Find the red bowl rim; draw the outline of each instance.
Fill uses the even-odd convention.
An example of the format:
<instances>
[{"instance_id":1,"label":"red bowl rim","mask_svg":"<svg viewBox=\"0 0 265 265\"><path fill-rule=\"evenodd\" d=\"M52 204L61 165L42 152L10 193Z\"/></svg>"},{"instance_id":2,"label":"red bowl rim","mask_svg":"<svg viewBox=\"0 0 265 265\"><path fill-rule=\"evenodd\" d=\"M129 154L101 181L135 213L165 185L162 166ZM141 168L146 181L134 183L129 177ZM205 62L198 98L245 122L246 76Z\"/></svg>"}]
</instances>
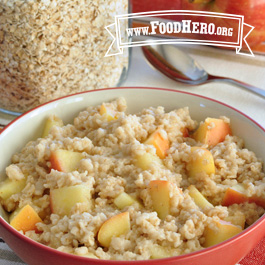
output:
<instances>
[{"instance_id":1,"label":"red bowl rim","mask_svg":"<svg viewBox=\"0 0 265 265\"><path fill-rule=\"evenodd\" d=\"M265 134L265 129L258 123L250 117L244 113L233 107L227 104L222 102L202 95L196 94L189 92L173 89L150 87L115 87L113 88L105 88L94 90L85 91L68 95L61 97L55 99L42 104L24 113L12 121L0 131L0 135L8 128L14 123L26 115L44 106L62 99L74 96L79 95L101 91L114 90L140 89L157 90L166 91L190 95L211 101L224 106L240 114L249 120L261 129ZM186 254L181 255L167 258L160 260L176 261L181 260L185 260L195 256L207 255L209 253L214 252L222 248L227 245L228 246L239 240L258 228L265 223L265 214L250 226L237 235L229 239L214 246L203 249ZM50 251L55 254L62 257L69 258L73 258L80 261L86 261L92 258L78 256L73 254L66 253L55 249L40 243L20 233L12 227L0 216L0 225L2 226L15 236L25 241L29 244L42 249L43 250ZM112 260L93 259L93 263L108 264L119 264L123 265L127 263L130 264L135 264L142 263L143 261L147 264L151 264L156 263L157 260L122 261Z\"/></svg>"}]
</instances>

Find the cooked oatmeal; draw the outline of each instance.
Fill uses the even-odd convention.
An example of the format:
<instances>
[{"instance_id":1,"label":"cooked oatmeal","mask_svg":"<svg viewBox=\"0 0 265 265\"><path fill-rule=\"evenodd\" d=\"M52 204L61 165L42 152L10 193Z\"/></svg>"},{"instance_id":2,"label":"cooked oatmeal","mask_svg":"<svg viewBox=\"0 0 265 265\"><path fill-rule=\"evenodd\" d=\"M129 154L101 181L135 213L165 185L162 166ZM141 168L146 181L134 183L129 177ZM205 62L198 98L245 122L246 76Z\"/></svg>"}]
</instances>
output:
<instances>
[{"instance_id":1,"label":"cooked oatmeal","mask_svg":"<svg viewBox=\"0 0 265 265\"><path fill-rule=\"evenodd\" d=\"M33 229L18 229L27 236L43 244L68 253L100 259L125 260L138 260L160 258L180 255L196 251L217 243L212 237L212 233L222 236L222 226L232 227L230 237L240 232L259 218L264 212L265 192L265 183L262 162L250 151L244 148L243 140L229 132L229 118L223 117L210 121L207 130L217 128L219 123L228 129L227 134L215 144L199 141L194 132L200 125L190 117L188 108L173 110L167 113L163 107L150 107L137 114L126 114L126 99L120 98L114 101L94 107L90 107L79 113L72 124L63 125L58 117L50 117L47 131L42 137L30 142L18 153L12 156L12 164L5 168L9 183L20 183L20 188L8 195L3 191L7 181L0 186L1 203L6 210L11 213L10 222L15 227L19 215L27 205L37 217ZM240 199L234 196L240 194Z\"/></svg>"}]
</instances>

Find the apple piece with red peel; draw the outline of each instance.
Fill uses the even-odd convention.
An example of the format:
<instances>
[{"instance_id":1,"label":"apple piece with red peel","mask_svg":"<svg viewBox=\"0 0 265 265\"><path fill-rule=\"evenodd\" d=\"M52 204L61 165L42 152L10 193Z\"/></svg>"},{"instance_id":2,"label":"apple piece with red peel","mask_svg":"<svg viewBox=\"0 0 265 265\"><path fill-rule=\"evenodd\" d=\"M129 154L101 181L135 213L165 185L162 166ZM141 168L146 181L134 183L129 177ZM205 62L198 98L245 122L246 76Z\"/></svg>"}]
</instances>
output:
<instances>
[{"instance_id":1,"label":"apple piece with red peel","mask_svg":"<svg viewBox=\"0 0 265 265\"><path fill-rule=\"evenodd\" d=\"M204 11L222 13L231 14L235 14L244 16L244 22L254 27L254 29L247 38L246 40L250 48L255 45L257 45L265 41L265 27L264 22L265 4L265 0L258 1L254 0L239 0L235 1L225 0L181 0L181 10L189 10ZM226 41L230 42L233 40L237 41L238 20L230 19L218 19L213 17L185 16L185 19L190 19L193 21L207 23L213 23L216 28L219 27L233 28L233 36L225 36L221 35L209 34L198 34L200 38L204 38L208 40L222 41ZM244 27L244 37L249 30L249 27ZM242 44L244 48L248 48L243 40ZM196 36L192 37L195 38Z\"/></svg>"},{"instance_id":2,"label":"apple piece with red peel","mask_svg":"<svg viewBox=\"0 0 265 265\"><path fill-rule=\"evenodd\" d=\"M157 130L151 134L148 138L144 143L145 144L149 145L153 145L156 149L156 154L162 159L164 159L165 158L167 154L167 150L169 149L169 142L167 138L166 139L163 132L159 129Z\"/></svg>"},{"instance_id":3,"label":"apple piece with red peel","mask_svg":"<svg viewBox=\"0 0 265 265\"><path fill-rule=\"evenodd\" d=\"M24 207L13 212L10 217L10 225L16 229L16 230L26 232L32 230L38 231L36 227L36 224L42 221L37 212L29 205L24 206Z\"/></svg>"},{"instance_id":4,"label":"apple piece with red peel","mask_svg":"<svg viewBox=\"0 0 265 265\"><path fill-rule=\"evenodd\" d=\"M144 170L149 170L152 163L157 163L159 165L163 165L162 160L156 155L155 155L148 153L144 153L144 154L136 156L135 165L140 168Z\"/></svg>"},{"instance_id":5,"label":"apple piece with red peel","mask_svg":"<svg viewBox=\"0 0 265 265\"><path fill-rule=\"evenodd\" d=\"M163 180L154 180L149 182L149 189L153 205L153 209L157 212L159 218L163 220L169 214L170 214L170 188L171 183L169 181Z\"/></svg>"},{"instance_id":6,"label":"apple piece with red peel","mask_svg":"<svg viewBox=\"0 0 265 265\"><path fill-rule=\"evenodd\" d=\"M203 243L203 247L209 247L220 243L236 235L241 232L242 232L242 228L238 226L234 225L229 222L228 222L221 220L215 222L216 225L216 229L210 228L211 227L206 227L204 234L205 242Z\"/></svg>"},{"instance_id":7,"label":"apple piece with red peel","mask_svg":"<svg viewBox=\"0 0 265 265\"><path fill-rule=\"evenodd\" d=\"M190 185L187 189L188 189L190 197L194 200L195 204L203 210L209 208L214 208L214 207L202 194L194 185Z\"/></svg>"},{"instance_id":8,"label":"apple piece with red peel","mask_svg":"<svg viewBox=\"0 0 265 265\"><path fill-rule=\"evenodd\" d=\"M83 185L75 185L77 186L64 187L56 189L50 190L50 204L51 212L62 216L66 215L70 215L73 208L77 203L82 203L82 209L88 211L90 210L92 206L91 195L91 191L90 187Z\"/></svg>"},{"instance_id":9,"label":"apple piece with red peel","mask_svg":"<svg viewBox=\"0 0 265 265\"><path fill-rule=\"evenodd\" d=\"M188 128L185 127L181 129L182 134L184 138L189 137L189 132Z\"/></svg>"},{"instance_id":10,"label":"apple piece with red peel","mask_svg":"<svg viewBox=\"0 0 265 265\"><path fill-rule=\"evenodd\" d=\"M265 198L254 195L250 197L249 198L249 203L254 203L259 206L265 209Z\"/></svg>"},{"instance_id":11,"label":"apple piece with red peel","mask_svg":"<svg viewBox=\"0 0 265 265\"><path fill-rule=\"evenodd\" d=\"M265 208L265 198L255 195L248 197L247 194L245 187L244 188L243 184L238 184L228 188L227 189L223 198L222 203L223 206L229 206L233 204L238 204L247 202L251 203L255 203L259 206Z\"/></svg>"},{"instance_id":12,"label":"apple piece with red peel","mask_svg":"<svg viewBox=\"0 0 265 265\"><path fill-rule=\"evenodd\" d=\"M233 204L238 204L246 202L248 202L249 199L247 195L243 193L246 191L242 185L235 185L235 186L227 188L227 189L223 198L222 203L223 206L229 206Z\"/></svg>"},{"instance_id":13,"label":"apple piece with red peel","mask_svg":"<svg viewBox=\"0 0 265 265\"><path fill-rule=\"evenodd\" d=\"M58 117L54 115L52 115L48 117L45 123L44 129L42 134L42 138L46 137L50 132L51 128L54 126L61 126L59 127L63 126L63 121Z\"/></svg>"},{"instance_id":14,"label":"apple piece with red peel","mask_svg":"<svg viewBox=\"0 0 265 265\"><path fill-rule=\"evenodd\" d=\"M224 120L220 119L207 118L204 123L202 123L193 135L193 138L197 141L210 146L214 146L219 143L224 141L225 137L228 135L232 135L231 129L229 123L225 122Z\"/></svg>"},{"instance_id":15,"label":"apple piece with red peel","mask_svg":"<svg viewBox=\"0 0 265 265\"><path fill-rule=\"evenodd\" d=\"M124 212L113 216L104 222L100 228L98 232L97 238L101 246L105 247L109 247L111 243L112 238L114 237L118 237L127 233L130 231L130 219L129 212Z\"/></svg>"},{"instance_id":16,"label":"apple piece with red peel","mask_svg":"<svg viewBox=\"0 0 265 265\"><path fill-rule=\"evenodd\" d=\"M196 175L204 172L205 173L209 175L215 173L215 166L213 157L211 153L208 149L200 147L194 146L195 147L191 147L191 158L189 162L187 164L187 169L189 177L196 177Z\"/></svg>"},{"instance_id":17,"label":"apple piece with red peel","mask_svg":"<svg viewBox=\"0 0 265 265\"><path fill-rule=\"evenodd\" d=\"M84 158L82 154L78 152L71 151L62 149L57 149L59 150L52 151L50 157L51 169L57 170L63 172L67 172L65 173L71 172L77 170L81 160Z\"/></svg>"}]
</instances>

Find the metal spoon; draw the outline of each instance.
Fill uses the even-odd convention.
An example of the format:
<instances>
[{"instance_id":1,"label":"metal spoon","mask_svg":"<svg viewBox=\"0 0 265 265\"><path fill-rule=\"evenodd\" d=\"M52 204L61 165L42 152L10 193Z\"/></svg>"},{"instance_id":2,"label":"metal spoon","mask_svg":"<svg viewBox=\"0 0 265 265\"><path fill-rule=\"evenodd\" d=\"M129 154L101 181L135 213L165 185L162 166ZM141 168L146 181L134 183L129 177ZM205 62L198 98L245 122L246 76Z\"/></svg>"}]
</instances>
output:
<instances>
[{"instance_id":1,"label":"metal spoon","mask_svg":"<svg viewBox=\"0 0 265 265\"><path fill-rule=\"evenodd\" d=\"M146 58L154 67L167 76L172 79L186 84L193 85L197 85L206 83L211 82L226 82L231 83L245 89L262 97L265 98L265 90L261 89L240 81L231 78L216 76L209 74L195 61L187 54L182 51L173 45L152 45L148 46L143 46L142 49L144 54Z\"/></svg>"}]
</instances>

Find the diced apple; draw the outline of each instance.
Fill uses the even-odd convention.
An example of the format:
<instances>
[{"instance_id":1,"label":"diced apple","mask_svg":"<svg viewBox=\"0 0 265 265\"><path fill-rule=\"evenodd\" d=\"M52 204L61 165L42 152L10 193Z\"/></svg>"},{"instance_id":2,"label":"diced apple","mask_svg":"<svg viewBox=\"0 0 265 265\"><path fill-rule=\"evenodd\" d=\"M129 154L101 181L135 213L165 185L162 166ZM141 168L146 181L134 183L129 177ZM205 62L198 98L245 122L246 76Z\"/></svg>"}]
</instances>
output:
<instances>
[{"instance_id":1,"label":"diced apple","mask_svg":"<svg viewBox=\"0 0 265 265\"><path fill-rule=\"evenodd\" d=\"M170 257L173 255L173 252L171 248L163 247L165 246L155 245L151 245L150 248L150 254L151 254L150 258L153 259L160 259Z\"/></svg>"},{"instance_id":2,"label":"diced apple","mask_svg":"<svg viewBox=\"0 0 265 265\"><path fill-rule=\"evenodd\" d=\"M247 202L252 203L256 203L257 205L262 207L265 208L265 198L254 195L250 197L249 198L246 194L246 190L243 184L238 184L231 187L229 187L226 191L222 201L222 205L225 206L229 206L233 204L238 204Z\"/></svg>"},{"instance_id":3,"label":"diced apple","mask_svg":"<svg viewBox=\"0 0 265 265\"><path fill-rule=\"evenodd\" d=\"M249 203L254 203L259 206L265 208L265 199L263 197L259 197L259 196L254 195L250 197L249 198Z\"/></svg>"},{"instance_id":4,"label":"diced apple","mask_svg":"<svg viewBox=\"0 0 265 265\"><path fill-rule=\"evenodd\" d=\"M163 165L162 161L157 155L153 155L149 153L144 153L144 154L136 156L136 165L144 170L148 170L149 169L151 164L155 162L156 163L160 165Z\"/></svg>"},{"instance_id":5,"label":"diced apple","mask_svg":"<svg viewBox=\"0 0 265 265\"><path fill-rule=\"evenodd\" d=\"M90 210L92 206L91 195L91 190L88 186L82 185L75 185L77 186L64 187L56 189L50 190L50 202L51 212L62 216L66 215L70 215L71 213L72 208L78 203L82 203L82 207L84 207L84 210L88 211Z\"/></svg>"},{"instance_id":6,"label":"diced apple","mask_svg":"<svg viewBox=\"0 0 265 265\"><path fill-rule=\"evenodd\" d=\"M54 115L52 115L48 117L45 123L44 129L42 134L42 138L46 137L50 132L51 128L54 126L61 126L59 127L63 126L63 121L61 119Z\"/></svg>"},{"instance_id":7,"label":"diced apple","mask_svg":"<svg viewBox=\"0 0 265 265\"><path fill-rule=\"evenodd\" d=\"M189 194L194 201L196 205L202 209L202 210L208 208L212 208L214 207L202 194L194 185L191 185L187 188L189 192Z\"/></svg>"},{"instance_id":8,"label":"diced apple","mask_svg":"<svg viewBox=\"0 0 265 265\"><path fill-rule=\"evenodd\" d=\"M101 246L105 247L109 247L112 239L114 237L118 237L129 232L130 230L130 219L129 212L124 212L113 216L104 222L100 228L97 237L99 242Z\"/></svg>"},{"instance_id":9,"label":"diced apple","mask_svg":"<svg viewBox=\"0 0 265 265\"><path fill-rule=\"evenodd\" d=\"M248 196L245 194L244 193L245 190L243 186L241 185L237 185L233 187L229 187L226 191L222 201L222 205L225 206L229 206L233 204L238 204L246 202L248 202Z\"/></svg>"},{"instance_id":10,"label":"diced apple","mask_svg":"<svg viewBox=\"0 0 265 265\"><path fill-rule=\"evenodd\" d=\"M38 214L36 212L30 205L26 205L21 209L16 210L15 213L16 214L11 215L10 221L10 225L16 229L16 230L21 231L21 229L24 233L28 231L33 230L37 231L36 224L42 221Z\"/></svg>"},{"instance_id":11,"label":"diced apple","mask_svg":"<svg viewBox=\"0 0 265 265\"><path fill-rule=\"evenodd\" d=\"M210 146L214 146L219 143L223 141L227 135L232 135L231 129L229 123L228 123L221 119L207 118L204 123L203 122L195 132L193 136L195 140L205 144L208 144Z\"/></svg>"},{"instance_id":12,"label":"diced apple","mask_svg":"<svg viewBox=\"0 0 265 265\"><path fill-rule=\"evenodd\" d=\"M156 211L158 215L159 218L163 220L170 212L170 187L171 183L169 181L163 180L152 180L154 181L150 181L149 186L150 193L154 211Z\"/></svg>"},{"instance_id":13,"label":"diced apple","mask_svg":"<svg viewBox=\"0 0 265 265\"><path fill-rule=\"evenodd\" d=\"M51 154L50 158L51 168L62 172L71 172L77 170L79 166L81 160L84 158L82 154L78 152L71 151L67 150L59 149L58 150L52 151Z\"/></svg>"},{"instance_id":14,"label":"diced apple","mask_svg":"<svg viewBox=\"0 0 265 265\"><path fill-rule=\"evenodd\" d=\"M116 111L113 110L109 108L104 104L103 103L100 107L100 115L104 116L105 118L106 116L107 121L111 121L117 119L116 115Z\"/></svg>"},{"instance_id":15,"label":"diced apple","mask_svg":"<svg viewBox=\"0 0 265 265\"><path fill-rule=\"evenodd\" d=\"M161 132L162 131L158 129L148 137L148 138L144 143L148 145L153 145L156 149L156 154L162 159L164 159L166 157L167 151L169 148L169 143L168 139L163 137Z\"/></svg>"},{"instance_id":16,"label":"diced apple","mask_svg":"<svg viewBox=\"0 0 265 265\"><path fill-rule=\"evenodd\" d=\"M136 199L130 195L125 192L120 193L114 200L114 203L118 208L122 210L124 208L128 206L130 206L134 204L139 204L137 205L141 206L140 202Z\"/></svg>"},{"instance_id":17,"label":"diced apple","mask_svg":"<svg viewBox=\"0 0 265 265\"><path fill-rule=\"evenodd\" d=\"M8 198L14 194L16 194L20 192L25 188L27 180L26 179L26 178L19 180L12 180L8 178L5 181L1 182L0 187L0 197L4 200L8 199Z\"/></svg>"},{"instance_id":18,"label":"diced apple","mask_svg":"<svg viewBox=\"0 0 265 265\"><path fill-rule=\"evenodd\" d=\"M242 231L242 228L238 226L232 224L228 222L221 220L216 222L216 230L209 227L206 228L204 232L205 241L203 245L205 247L209 247L220 243L236 235Z\"/></svg>"},{"instance_id":19,"label":"diced apple","mask_svg":"<svg viewBox=\"0 0 265 265\"><path fill-rule=\"evenodd\" d=\"M209 175L215 173L215 169L214 160L212 155L210 151L204 148L200 147L191 147L191 152L190 154L191 158L187 165L187 169L189 177L194 177L198 174L204 172Z\"/></svg>"},{"instance_id":20,"label":"diced apple","mask_svg":"<svg viewBox=\"0 0 265 265\"><path fill-rule=\"evenodd\" d=\"M183 137L189 137L189 132L188 128L185 127L181 129L181 131L183 135Z\"/></svg>"},{"instance_id":21,"label":"diced apple","mask_svg":"<svg viewBox=\"0 0 265 265\"><path fill-rule=\"evenodd\" d=\"M233 225L240 226L243 230L245 227L246 218L245 216L242 212L240 215L228 216L225 218L224 217L224 221L232 223Z\"/></svg>"}]
</instances>

